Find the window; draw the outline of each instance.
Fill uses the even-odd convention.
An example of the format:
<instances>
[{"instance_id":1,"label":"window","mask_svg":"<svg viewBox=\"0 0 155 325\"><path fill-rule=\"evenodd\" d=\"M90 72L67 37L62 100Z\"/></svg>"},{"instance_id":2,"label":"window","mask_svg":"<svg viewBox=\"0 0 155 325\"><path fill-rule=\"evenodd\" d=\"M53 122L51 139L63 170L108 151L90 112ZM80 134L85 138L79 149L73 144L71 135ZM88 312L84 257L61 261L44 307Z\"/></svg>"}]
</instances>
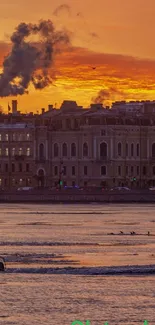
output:
<instances>
[{"instance_id":1,"label":"window","mask_svg":"<svg viewBox=\"0 0 155 325\"><path fill-rule=\"evenodd\" d=\"M122 154L122 147L121 143L118 143L118 156L121 156Z\"/></svg>"},{"instance_id":2,"label":"window","mask_svg":"<svg viewBox=\"0 0 155 325\"><path fill-rule=\"evenodd\" d=\"M126 156L128 156L128 143L126 143Z\"/></svg>"},{"instance_id":3,"label":"window","mask_svg":"<svg viewBox=\"0 0 155 325\"><path fill-rule=\"evenodd\" d=\"M83 157L87 157L88 155L88 145L89 144L85 143L83 145Z\"/></svg>"},{"instance_id":4,"label":"window","mask_svg":"<svg viewBox=\"0 0 155 325\"><path fill-rule=\"evenodd\" d=\"M139 155L139 142L137 145L137 158Z\"/></svg>"},{"instance_id":5,"label":"window","mask_svg":"<svg viewBox=\"0 0 155 325\"><path fill-rule=\"evenodd\" d=\"M9 139L9 135L7 134L5 134L5 141L8 141Z\"/></svg>"},{"instance_id":6,"label":"window","mask_svg":"<svg viewBox=\"0 0 155 325\"><path fill-rule=\"evenodd\" d=\"M19 172L22 172L22 163L19 163Z\"/></svg>"},{"instance_id":7,"label":"window","mask_svg":"<svg viewBox=\"0 0 155 325\"><path fill-rule=\"evenodd\" d=\"M8 156L9 152L8 148L5 148L5 155Z\"/></svg>"},{"instance_id":8,"label":"window","mask_svg":"<svg viewBox=\"0 0 155 325\"><path fill-rule=\"evenodd\" d=\"M58 174L58 166L55 166L54 169L54 175L57 176Z\"/></svg>"},{"instance_id":9,"label":"window","mask_svg":"<svg viewBox=\"0 0 155 325\"><path fill-rule=\"evenodd\" d=\"M126 175L128 175L128 166L126 166Z\"/></svg>"},{"instance_id":10,"label":"window","mask_svg":"<svg viewBox=\"0 0 155 325\"><path fill-rule=\"evenodd\" d=\"M54 145L54 157L58 157L59 153L59 151L58 144L56 142Z\"/></svg>"},{"instance_id":11,"label":"window","mask_svg":"<svg viewBox=\"0 0 155 325\"><path fill-rule=\"evenodd\" d=\"M0 147L0 157L2 154L2 149Z\"/></svg>"},{"instance_id":12,"label":"window","mask_svg":"<svg viewBox=\"0 0 155 325\"><path fill-rule=\"evenodd\" d=\"M155 166L153 166L152 173L153 171L153 175L155 175Z\"/></svg>"},{"instance_id":13,"label":"window","mask_svg":"<svg viewBox=\"0 0 155 325\"><path fill-rule=\"evenodd\" d=\"M72 176L75 176L75 166L72 166Z\"/></svg>"},{"instance_id":14,"label":"window","mask_svg":"<svg viewBox=\"0 0 155 325\"><path fill-rule=\"evenodd\" d=\"M66 166L63 166L62 172L65 177L67 173L67 169Z\"/></svg>"},{"instance_id":15,"label":"window","mask_svg":"<svg viewBox=\"0 0 155 325\"><path fill-rule=\"evenodd\" d=\"M39 146L39 159L45 158L44 157L44 144L41 143Z\"/></svg>"},{"instance_id":16,"label":"window","mask_svg":"<svg viewBox=\"0 0 155 325\"><path fill-rule=\"evenodd\" d=\"M134 154L134 146L132 142L131 147L131 155L133 158Z\"/></svg>"},{"instance_id":17,"label":"window","mask_svg":"<svg viewBox=\"0 0 155 325\"><path fill-rule=\"evenodd\" d=\"M86 176L88 172L88 170L87 166L84 166L84 175Z\"/></svg>"},{"instance_id":18,"label":"window","mask_svg":"<svg viewBox=\"0 0 155 325\"><path fill-rule=\"evenodd\" d=\"M153 143L152 146L152 157L155 158L155 143Z\"/></svg>"},{"instance_id":19,"label":"window","mask_svg":"<svg viewBox=\"0 0 155 325\"><path fill-rule=\"evenodd\" d=\"M71 157L75 157L76 155L76 147L75 143L72 143L71 146Z\"/></svg>"},{"instance_id":20,"label":"window","mask_svg":"<svg viewBox=\"0 0 155 325\"><path fill-rule=\"evenodd\" d=\"M84 187L87 187L88 184L87 181L84 181Z\"/></svg>"},{"instance_id":21,"label":"window","mask_svg":"<svg viewBox=\"0 0 155 325\"><path fill-rule=\"evenodd\" d=\"M22 185L23 181L23 179L20 179L19 181L19 185Z\"/></svg>"},{"instance_id":22,"label":"window","mask_svg":"<svg viewBox=\"0 0 155 325\"><path fill-rule=\"evenodd\" d=\"M5 172L8 172L8 164L5 164Z\"/></svg>"},{"instance_id":23,"label":"window","mask_svg":"<svg viewBox=\"0 0 155 325\"><path fill-rule=\"evenodd\" d=\"M137 166L137 175L139 175L139 166Z\"/></svg>"},{"instance_id":24,"label":"window","mask_svg":"<svg viewBox=\"0 0 155 325\"><path fill-rule=\"evenodd\" d=\"M12 185L15 186L16 182L15 184L15 179L13 177L12 181Z\"/></svg>"},{"instance_id":25,"label":"window","mask_svg":"<svg viewBox=\"0 0 155 325\"><path fill-rule=\"evenodd\" d=\"M143 166L143 174L145 177L146 174L146 170L147 172L146 167L147 166Z\"/></svg>"},{"instance_id":26,"label":"window","mask_svg":"<svg viewBox=\"0 0 155 325\"><path fill-rule=\"evenodd\" d=\"M121 176L121 166L118 166L118 175Z\"/></svg>"},{"instance_id":27,"label":"window","mask_svg":"<svg viewBox=\"0 0 155 325\"><path fill-rule=\"evenodd\" d=\"M13 132L12 137L13 141L16 141L16 134L14 133Z\"/></svg>"},{"instance_id":28,"label":"window","mask_svg":"<svg viewBox=\"0 0 155 325\"><path fill-rule=\"evenodd\" d=\"M102 158L106 158L107 156L107 144L104 142L103 141L100 145L100 157Z\"/></svg>"},{"instance_id":29,"label":"window","mask_svg":"<svg viewBox=\"0 0 155 325\"><path fill-rule=\"evenodd\" d=\"M2 134L0 134L0 141L2 141Z\"/></svg>"},{"instance_id":30,"label":"window","mask_svg":"<svg viewBox=\"0 0 155 325\"><path fill-rule=\"evenodd\" d=\"M30 170L30 164L28 163L26 163L26 172L29 172Z\"/></svg>"},{"instance_id":31,"label":"window","mask_svg":"<svg viewBox=\"0 0 155 325\"><path fill-rule=\"evenodd\" d=\"M16 164L12 163L12 172L15 172L15 165Z\"/></svg>"},{"instance_id":32,"label":"window","mask_svg":"<svg viewBox=\"0 0 155 325\"><path fill-rule=\"evenodd\" d=\"M30 152L31 154L30 149L31 148L27 148L26 151L26 155L29 156L30 156Z\"/></svg>"},{"instance_id":33,"label":"window","mask_svg":"<svg viewBox=\"0 0 155 325\"><path fill-rule=\"evenodd\" d=\"M26 135L26 140L29 141L30 139L30 134L28 132Z\"/></svg>"},{"instance_id":34,"label":"window","mask_svg":"<svg viewBox=\"0 0 155 325\"><path fill-rule=\"evenodd\" d=\"M15 154L15 148L12 148L12 156L16 155Z\"/></svg>"},{"instance_id":35,"label":"window","mask_svg":"<svg viewBox=\"0 0 155 325\"><path fill-rule=\"evenodd\" d=\"M134 169L133 165L132 167L131 165L131 173L133 176Z\"/></svg>"},{"instance_id":36,"label":"window","mask_svg":"<svg viewBox=\"0 0 155 325\"><path fill-rule=\"evenodd\" d=\"M23 134L18 134L18 141L22 141L23 139Z\"/></svg>"},{"instance_id":37,"label":"window","mask_svg":"<svg viewBox=\"0 0 155 325\"><path fill-rule=\"evenodd\" d=\"M105 136L106 135L106 131L105 130L101 130L101 136Z\"/></svg>"},{"instance_id":38,"label":"window","mask_svg":"<svg viewBox=\"0 0 155 325\"><path fill-rule=\"evenodd\" d=\"M21 157L22 154L22 150L23 152L22 148L19 148L19 154Z\"/></svg>"},{"instance_id":39,"label":"window","mask_svg":"<svg viewBox=\"0 0 155 325\"><path fill-rule=\"evenodd\" d=\"M106 166L101 166L101 175L104 176L106 175Z\"/></svg>"},{"instance_id":40,"label":"window","mask_svg":"<svg viewBox=\"0 0 155 325\"><path fill-rule=\"evenodd\" d=\"M2 179L0 177L0 186L2 186Z\"/></svg>"},{"instance_id":41,"label":"window","mask_svg":"<svg viewBox=\"0 0 155 325\"><path fill-rule=\"evenodd\" d=\"M31 184L31 180L32 179L28 178L26 180L26 186L29 186Z\"/></svg>"},{"instance_id":42,"label":"window","mask_svg":"<svg viewBox=\"0 0 155 325\"><path fill-rule=\"evenodd\" d=\"M8 182L8 180L6 179L4 179L4 185L7 186Z\"/></svg>"},{"instance_id":43,"label":"window","mask_svg":"<svg viewBox=\"0 0 155 325\"><path fill-rule=\"evenodd\" d=\"M63 157L67 157L67 144L65 143L63 143L62 150L62 155Z\"/></svg>"},{"instance_id":44,"label":"window","mask_svg":"<svg viewBox=\"0 0 155 325\"><path fill-rule=\"evenodd\" d=\"M75 181L72 181L72 186L75 187Z\"/></svg>"}]
</instances>

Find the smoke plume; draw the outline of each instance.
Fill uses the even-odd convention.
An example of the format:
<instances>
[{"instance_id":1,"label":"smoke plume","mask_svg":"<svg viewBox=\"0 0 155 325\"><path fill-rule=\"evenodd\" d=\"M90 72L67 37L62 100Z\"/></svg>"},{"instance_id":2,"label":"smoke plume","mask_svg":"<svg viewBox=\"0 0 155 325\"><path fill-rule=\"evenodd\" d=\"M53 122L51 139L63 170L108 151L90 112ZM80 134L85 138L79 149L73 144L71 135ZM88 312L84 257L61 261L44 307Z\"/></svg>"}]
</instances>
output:
<instances>
[{"instance_id":1,"label":"smoke plume","mask_svg":"<svg viewBox=\"0 0 155 325\"><path fill-rule=\"evenodd\" d=\"M103 89L98 92L97 96L92 98L92 102L96 104L103 103L108 103L115 100L124 100L127 96L127 94L126 94L122 91L114 87L110 87L109 89Z\"/></svg>"},{"instance_id":2,"label":"smoke plume","mask_svg":"<svg viewBox=\"0 0 155 325\"><path fill-rule=\"evenodd\" d=\"M54 10L53 15L56 16L57 16L63 13L64 12L68 12L66 13L70 14L70 6L67 4L63 4L61 5L60 5Z\"/></svg>"},{"instance_id":3,"label":"smoke plume","mask_svg":"<svg viewBox=\"0 0 155 325\"><path fill-rule=\"evenodd\" d=\"M53 62L55 53L59 52L63 49L62 45L66 45L69 44L69 37L67 33L62 31L56 31L53 24L51 20L42 20L37 24L30 24L23 23L19 24L15 31L11 37L12 49L8 56L4 59L3 64L3 71L0 75L0 97L5 97L11 95L15 96L19 94L21 95L29 92L27 90L30 83L32 83L36 89L42 89L46 87L53 82L53 78L50 72ZM35 43L30 41L26 38L37 35L37 39L40 40Z\"/></svg>"}]
</instances>

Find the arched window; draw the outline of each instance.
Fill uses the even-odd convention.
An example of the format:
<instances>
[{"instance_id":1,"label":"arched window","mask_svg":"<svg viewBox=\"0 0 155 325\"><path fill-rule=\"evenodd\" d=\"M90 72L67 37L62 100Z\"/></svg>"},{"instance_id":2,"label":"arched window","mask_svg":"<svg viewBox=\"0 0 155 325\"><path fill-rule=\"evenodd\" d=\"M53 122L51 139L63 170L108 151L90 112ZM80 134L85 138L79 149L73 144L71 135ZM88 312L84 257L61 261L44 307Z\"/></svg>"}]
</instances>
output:
<instances>
[{"instance_id":1,"label":"arched window","mask_svg":"<svg viewBox=\"0 0 155 325\"><path fill-rule=\"evenodd\" d=\"M134 146L132 142L131 147L131 155L133 158L134 154Z\"/></svg>"},{"instance_id":2,"label":"arched window","mask_svg":"<svg viewBox=\"0 0 155 325\"><path fill-rule=\"evenodd\" d=\"M71 146L71 156L74 157L76 156L76 147L75 143L72 143Z\"/></svg>"},{"instance_id":3,"label":"arched window","mask_svg":"<svg viewBox=\"0 0 155 325\"><path fill-rule=\"evenodd\" d=\"M54 145L54 157L58 157L59 153L59 151L58 144L56 142Z\"/></svg>"},{"instance_id":4,"label":"arched window","mask_svg":"<svg viewBox=\"0 0 155 325\"><path fill-rule=\"evenodd\" d=\"M155 166L153 166L152 172L153 170L153 175L155 175Z\"/></svg>"},{"instance_id":5,"label":"arched window","mask_svg":"<svg viewBox=\"0 0 155 325\"><path fill-rule=\"evenodd\" d=\"M62 155L63 157L67 157L67 144L65 143L63 143L62 150Z\"/></svg>"},{"instance_id":6,"label":"arched window","mask_svg":"<svg viewBox=\"0 0 155 325\"><path fill-rule=\"evenodd\" d=\"M104 142L103 141L100 145L100 157L102 158L106 158L107 156L107 144Z\"/></svg>"},{"instance_id":7,"label":"arched window","mask_svg":"<svg viewBox=\"0 0 155 325\"><path fill-rule=\"evenodd\" d=\"M153 143L152 146L152 157L155 157L155 143Z\"/></svg>"},{"instance_id":8,"label":"arched window","mask_svg":"<svg viewBox=\"0 0 155 325\"><path fill-rule=\"evenodd\" d=\"M146 166L143 166L143 175L146 175Z\"/></svg>"},{"instance_id":9,"label":"arched window","mask_svg":"<svg viewBox=\"0 0 155 325\"><path fill-rule=\"evenodd\" d=\"M21 156L23 152L23 149L21 148L19 148L18 154Z\"/></svg>"},{"instance_id":10,"label":"arched window","mask_svg":"<svg viewBox=\"0 0 155 325\"><path fill-rule=\"evenodd\" d=\"M88 145L89 144L85 143L83 145L83 157L87 157L88 155Z\"/></svg>"},{"instance_id":11,"label":"arched window","mask_svg":"<svg viewBox=\"0 0 155 325\"><path fill-rule=\"evenodd\" d=\"M128 143L126 143L126 156L128 156Z\"/></svg>"},{"instance_id":12,"label":"arched window","mask_svg":"<svg viewBox=\"0 0 155 325\"><path fill-rule=\"evenodd\" d=\"M104 176L106 175L106 166L101 166L101 175Z\"/></svg>"},{"instance_id":13,"label":"arched window","mask_svg":"<svg viewBox=\"0 0 155 325\"><path fill-rule=\"evenodd\" d=\"M44 171L43 169L39 169L38 173L38 177L39 175L41 177L42 175L42 177L45 176Z\"/></svg>"},{"instance_id":14,"label":"arched window","mask_svg":"<svg viewBox=\"0 0 155 325\"><path fill-rule=\"evenodd\" d=\"M139 156L139 142L137 145L137 156Z\"/></svg>"},{"instance_id":15,"label":"arched window","mask_svg":"<svg viewBox=\"0 0 155 325\"><path fill-rule=\"evenodd\" d=\"M41 143L39 146L39 157L40 159L44 158L44 145Z\"/></svg>"},{"instance_id":16,"label":"arched window","mask_svg":"<svg viewBox=\"0 0 155 325\"><path fill-rule=\"evenodd\" d=\"M54 169L54 175L57 176L58 174L58 166L55 166Z\"/></svg>"},{"instance_id":17,"label":"arched window","mask_svg":"<svg viewBox=\"0 0 155 325\"><path fill-rule=\"evenodd\" d=\"M122 147L121 143L118 143L118 156L121 156L122 154Z\"/></svg>"}]
</instances>

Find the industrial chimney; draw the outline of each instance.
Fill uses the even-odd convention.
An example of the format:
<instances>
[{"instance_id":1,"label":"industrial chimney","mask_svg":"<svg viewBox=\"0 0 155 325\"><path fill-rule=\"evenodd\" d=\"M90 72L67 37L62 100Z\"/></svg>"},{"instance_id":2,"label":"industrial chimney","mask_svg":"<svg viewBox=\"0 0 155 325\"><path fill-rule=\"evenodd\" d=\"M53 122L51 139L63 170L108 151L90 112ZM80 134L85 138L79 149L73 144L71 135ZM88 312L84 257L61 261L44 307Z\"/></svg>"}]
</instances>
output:
<instances>
[{"instance_id":1,"label":"industrial chimney","mask_svg":"<svg viewBox=\"0 0 155 325\"><path fill-rule=\"evenodd\" d=\"M12 114L17 114L17 100L12 100Z\"/></svg>"},{"instance_id":2,"label":"industrial chimney","mask_svg":"<svg viewBox=\"0 0 155 325\"><path fill-rule=\"evenodd\" d=\"M49 104L48 107L48 111L52 110L53 109L53 105L51 104Z\"/></svg>"}]
</instances>

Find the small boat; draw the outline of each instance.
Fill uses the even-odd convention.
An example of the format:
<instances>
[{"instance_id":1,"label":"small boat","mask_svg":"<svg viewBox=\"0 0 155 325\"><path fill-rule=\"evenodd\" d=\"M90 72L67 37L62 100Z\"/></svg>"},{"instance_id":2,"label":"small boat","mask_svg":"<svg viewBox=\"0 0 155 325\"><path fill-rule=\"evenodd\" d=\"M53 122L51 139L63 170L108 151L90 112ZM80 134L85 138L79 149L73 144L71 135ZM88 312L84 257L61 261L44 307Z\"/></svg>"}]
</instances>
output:
<instances>
[{"instance_id":1,"label":"small boat","mask_svg":"<svg viewBox=\"0 0 155 325\"><path fill-rule=\"evenodd\" d=\"M5 262L3 258L0 258L0 272L4 272L5 270Z\"/></svg>"}]
</instances>

